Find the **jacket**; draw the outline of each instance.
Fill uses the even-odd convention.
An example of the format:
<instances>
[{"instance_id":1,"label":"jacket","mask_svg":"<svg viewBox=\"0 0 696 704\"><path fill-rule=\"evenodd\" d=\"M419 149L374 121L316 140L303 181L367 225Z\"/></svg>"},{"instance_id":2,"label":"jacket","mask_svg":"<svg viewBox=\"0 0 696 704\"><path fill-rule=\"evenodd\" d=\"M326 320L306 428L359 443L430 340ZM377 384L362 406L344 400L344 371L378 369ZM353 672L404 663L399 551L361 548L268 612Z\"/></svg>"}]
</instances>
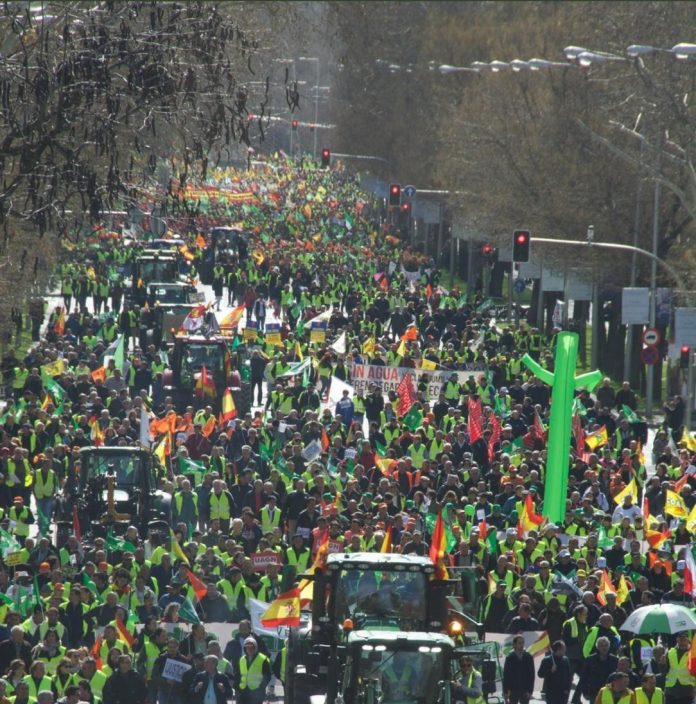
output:
<instances>
[{"instance_id":1,"label":"jacket","mask_svg":"<svg viewBox=\"0 0 696 704\"><path fill-rule=\"evenodd\" d=\"M190 700L191 704L203 704L205 694L207 690L209 679L208 673L204 671L197 674L194 678L190 687L189 692ZM213 684L216 696L217 704L225 704L232 696L232 689L228 677L217 672L213 676Z\"/></svg>"},{"instance_id":2,"label":"jacket","mask_svg":"<svg viewBox=\"0 0 696 704\"><path fill-rule=\"evenodd\" d=\"M118 671L114 672L107 680L104 686L102 697L103 704L144 704L147 697L147 687L144 678L134 670L124 673Z\"/></svg>"},{"instance_id":3,"label":"jacket","mask_svg":"<svg viewBox=\"0 0 696 704\"><path fill-rule=\"evenodd\" d=\"M559 698L570 691L572 681L572 677L569 660L566 656L558 657L552 653L548 653L543 659L539 667L538 676L545 680L544 691L546 695L555 698ZM552 672L554 664L556 667L556 671Z\"/></svg>"},{"instance_id":4,"label":"jacket","mask_svg":"<svg viewBox=\"0 0 696 704\"><path fill-rule=\"evenodd\" d=\"M535 672L533 656L524 650L520 659L514 651L506 656L503 671L503 691L527 692L530 693L534 691Z\"/></svg>"}]
</instances>

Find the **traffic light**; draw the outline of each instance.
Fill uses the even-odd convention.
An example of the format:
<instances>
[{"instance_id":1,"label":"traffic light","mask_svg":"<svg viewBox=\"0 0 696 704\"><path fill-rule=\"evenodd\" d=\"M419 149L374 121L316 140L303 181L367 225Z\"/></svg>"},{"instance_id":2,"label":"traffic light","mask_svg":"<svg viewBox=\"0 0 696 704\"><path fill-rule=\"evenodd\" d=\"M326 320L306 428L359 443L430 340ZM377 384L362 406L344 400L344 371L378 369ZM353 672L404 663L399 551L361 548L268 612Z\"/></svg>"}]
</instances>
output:
<instances>
[{"instance_id":1,"label":"traffic light","mask_svg":"<svg viewBox=\"0 0 696 704\"><path fill-rule=\"evenodd\" d=\"M492 254L494 249L492 245L488 243L486 243L482 245L482 249L481 250L483 255L487 257L491 255Z\"/></svg>"},{"instance_id":2,"label":"traffic light","mask_svg":"<svg viewBox=\"0 0 696 704\"><path fill-rule=\"evenodd\" d=\"M327 168L330 166L331 154L330 149L324 148L321 152L321 162L323 168Z\"/></svg>"},{"instance_id":3,"label":"traffic light","mask_svg":"<svg viewBox=\"0 0 696 704\"><path fill-rule=\"evenodd\" d=\"M297 119L293 119L291 122L291 127L293 131L297 131L298 127L298 121Z\"/></svg>"},{"instance_id":4,"label":"traffic light","mask_svg":"<svg viewBox=\"0 0 696 704\"><path fill-rule=\"evenodd\" d=\"M530 256L530 232L525 230L515 230L513 233L513 239L512 258L514 263L520 263L529 262Z\"/></svg>"},{"instance_id":5,"label":"traffic light","mask_svg":"<svg viewBox=\"0 0 696 704\"><path fill-rule=\"evenodd\" d=\"M401 204L401 209L402 213L407 216L411 214L411 203L409 202L405 202Z\"/></svg>"},{"instance_id":6,"label":"traffic light","mask_svg":"<svg viewBox=\"0 0 696 704\"><path fill-rule=\"evenodd\" d=\"M689 368L690 354L691 350L689 346L683 345L680 349L680 367L682 370L686 370Z\"/></svg>"},{"instance_id":7,"label":"traffic light","mask_svg":"<svg viewBox=\"0 0 696 704\"><path fill-rule=\"evenodd\" d=\"M389 205L392 206L397 206L397 207L401 205L401 188L399 184L392 183L394 184L390 184L389 191Z\"/></svg>"}]
</instances>

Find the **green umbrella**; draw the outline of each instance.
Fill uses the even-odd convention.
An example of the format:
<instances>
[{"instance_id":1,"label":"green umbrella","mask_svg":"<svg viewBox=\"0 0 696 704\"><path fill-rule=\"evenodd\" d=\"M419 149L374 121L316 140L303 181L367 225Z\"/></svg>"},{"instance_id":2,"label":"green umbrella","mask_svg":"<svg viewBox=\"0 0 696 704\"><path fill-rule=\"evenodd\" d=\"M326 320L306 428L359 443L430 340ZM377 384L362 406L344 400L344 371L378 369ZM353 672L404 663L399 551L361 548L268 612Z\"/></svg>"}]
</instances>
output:
<instances>
[{"instance_id":1,"label":"green umbrella","mask_svg":"<svg viewBox=\"0 0 696 704\"><path fill-rule=\"evenodd\" d=\"M681 605L665 603L667 604L655 605L641 607L632 612L620 629L638 634L658 633L663 634L673 634L683 631L696 630L696 616L692 610Z\"/></svg>"}]
</instances>

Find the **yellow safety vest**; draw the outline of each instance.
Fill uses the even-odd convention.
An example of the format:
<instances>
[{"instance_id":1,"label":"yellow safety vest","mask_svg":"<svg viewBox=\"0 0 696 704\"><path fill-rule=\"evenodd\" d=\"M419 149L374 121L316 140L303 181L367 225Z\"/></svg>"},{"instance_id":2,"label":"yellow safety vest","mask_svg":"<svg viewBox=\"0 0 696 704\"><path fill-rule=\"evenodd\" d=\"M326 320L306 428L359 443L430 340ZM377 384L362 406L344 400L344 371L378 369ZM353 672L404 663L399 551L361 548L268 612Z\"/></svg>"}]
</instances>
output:
<instances>
[{"instance_id":1,"label":"yellow safety vest","mask_svg":"<svg viewBox=\"0 0 696 704\"><path fill-rule=\"evenodd\" d=\"M8 471L6 486L11 488L15 486L16 482L10 478L15 474L19 479L19 474L17 474L17 468L18 466L14 459L9 459L7 463ZM31 465L27 459L24 459L20 461L25 473L24 480L24 487L27 488L31 486L33 482L33 478L31 472Z\"/></svg>"},{"instance_id":2,"label":"yellow safety vest","mask_svg":"<svg viewBox=\"0 0 696 704\"><path fill-rule=\"evenodd\" d=\"M44 482L42 469L37 471L34 477L34 492L37 499L41 499L48 498L54 495L55 491L55 472L49 469L47 475L45 482Z\"/></svg>"},{"instance_id":3,"label":"yellow safety vest","mask_svg":"<svg viewBox=\"0 0 696 704\"><path fill-rule=\"evenodd\" d=\"M268 658L261 653L257 653L249 665L246 656L242 656L239 663L240 683L239 688L242 690L247 689L256 690L261 687L263 680L263 667Z\"/></svg>"},{"instance_id":4,"label":"yellow safety vest","mask_svg":"<svg viewBox=\"0 0 696 704\"><path fill-rule=\"evenodd\" d=\"M288 548L286 555L287 564L291 565L296 567L297 572L301 572L307 569L310 553L308 549L302 549L298 555L293 548Z\"/></svg>"},{"instance_id":5,"label":"yellow safety vest","mask_svg":"<svg viewBox=\"0 0 696 704\"><path fill-rule=\"evenodd\" d=\"M662 689L656 686L650 699L642 687L638 687L635 691L636 704L664 704L664 693Z\"/></svg>"},{"instance_id":6,"label":"yellow safety vest","mask_svg":"<svg viewBox=\"0 0 696 704\"><path fill-rule=\"evenodd\" d=\"M419 447L415 447L413 444L409 447L408 452L409 457L411 458L413 467L417 469L421 469L425 461L426 446L421 443Z\"/></svg>"},{"instance_id":7,"label":"yellow safety vest","mask_svg":"<svg viewBox=\"0 0 696 704\"><path fill-rule=\"evenodd\" d=\"M210 520L215 519L228 520L230 517L230 510L228 497L223 492L219 496L213 492L210 495Z\"/></svg>"},{"instance_id":8,"label":"yellow safety vest","mask_svg":"<svg viewBox=\"0 0 696 704\"><path fill-rule=\"evenodd\" d=\"M274 529L280 525L281 511L276 507L271 518L270 512L267 506L263 506L260 511L261 529L263 534L274 531Z\"/></svg>"},{"instance_id":9,"label":"yellow safety vest","mask_svg":"<svg viewBox=\"0 0 696 704\"><path fill-rule=\"evenodd\" d=\"M668 688L674 687L677 683L687 686L696 684L696 678L690 674L688 667L688 661L689 651L684 651L680 657L675 647L668 650L667 658L669 666L669 670L666 676L665 687Z\"/></svg>"},{"instance_id":10,"label":"yellow safety vest","mask_svg":"<svg viewBox=\"0 0 696 704\"><path fill-rule=\"evenodd\" d=\"M249 597L249 591L244 581L240 580L234 585L227 579L223 579L216 585L226 598L231 609L236 609L238 605L239 595L243 593L244 599L244 603L246 604Z\"/></svg>"},{"instance_id":11,"label":"yellow safety vest","mask_svg":"<svg viewBox=\"0 0 696 704\"><path fill-rule=\"evenodd\" d=\"M29 696L36 698L39 692L52 689L51 679L45 675L41 680L38 687L31 675L27 675L21 680L27 684L29 691Z\"/></svg>"},{"instance_id":12,"label":"yellow safety vest","mask_svg":"<svg viewBox=\"0 0 696 704\"><path fill-rule=\"evenodd\" d=\"M466 704L484 704L485 700L483 696L478 697L465 697ZM470 689L476 676L481 676L480 673L472 668L472 669L469 675L467 686Z\"/></svg>"},{"instance_id":13,"label":"yellow safety vest","mask_svg":"<svg viewBox=\"0 0 696 704\"><path fill-rule=\"evenodd\" d=\"M27 537L30 531L29 524L23 522L29 517L29 510L24 506L18 512L16 507L12 506L9 510L8 515L10 521L14 521L16 524L14 528L14 534L21 537Z\"/></svg>"},{"instance_id":14,"label":"yellow safety vest","mask_svg":"<svg viewBox=\"0 0 696 704\"><path fill-rule=\"evenodd\" d=\"M625 695L620 698L618 702L616 702L612 691L610 686L604 686L601 691L601 696L600 700L601 704L630 704L631 700L631 694L630 690L627 690Z\"/></svg>"},{"instance_id":15,"label":"yellow safety vest","mask_svg":"<svg viewBox=\"0 0 696 704\"><path fill-rule=\"evenodd\" d=\"M183 492L177 492L174 497L177 514L180 514L182 509L183 503ZM198 515L198 496L195 492L190 492L193 501L195 514Z\"/></svg>"}]
</instances>

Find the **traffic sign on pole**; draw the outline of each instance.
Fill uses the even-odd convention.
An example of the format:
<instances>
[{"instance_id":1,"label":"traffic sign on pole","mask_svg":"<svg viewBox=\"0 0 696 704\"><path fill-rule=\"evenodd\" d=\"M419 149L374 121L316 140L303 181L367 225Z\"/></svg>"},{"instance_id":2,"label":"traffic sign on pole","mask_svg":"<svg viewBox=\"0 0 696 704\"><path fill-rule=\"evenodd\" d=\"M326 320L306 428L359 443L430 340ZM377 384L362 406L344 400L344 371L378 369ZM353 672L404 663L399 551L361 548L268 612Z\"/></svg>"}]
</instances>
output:
<instances>
[{"instance_id":1,"label":"traffic sign on pole","mask_svg":"<svg viewBox=\"0 0 696 704\"><path fill-rule=\"evenodd\" d=\"M406 185L402 190L404 195L408 198L412 198L416 195L417 191L417 189L412 185Z\"/></svg>"},{"instance_id":2,"label":"traffic sign on pole","mask_svg":"<svg viewBox=\"0 0 696 704\"><path fill-rule=\"evenodd\" d=\"M660 357L660 352L656 346L652 345L653 346L644 347L641 351L641 359L643 363L650 366L654 365L659 361Z\"/></svg>"},{"instance_id":3,"label":"traffic sign on pole","mask_svg":"<svg viewBox=\"0 0 696 704\"><path fill-rule=\"evenodd\" d=\"M643 344L649 346L653 346L659 344L661 340L661 336L659 330L655 328L646 328L643 334L642 338Z\"/></svg>"}]
</instances>

